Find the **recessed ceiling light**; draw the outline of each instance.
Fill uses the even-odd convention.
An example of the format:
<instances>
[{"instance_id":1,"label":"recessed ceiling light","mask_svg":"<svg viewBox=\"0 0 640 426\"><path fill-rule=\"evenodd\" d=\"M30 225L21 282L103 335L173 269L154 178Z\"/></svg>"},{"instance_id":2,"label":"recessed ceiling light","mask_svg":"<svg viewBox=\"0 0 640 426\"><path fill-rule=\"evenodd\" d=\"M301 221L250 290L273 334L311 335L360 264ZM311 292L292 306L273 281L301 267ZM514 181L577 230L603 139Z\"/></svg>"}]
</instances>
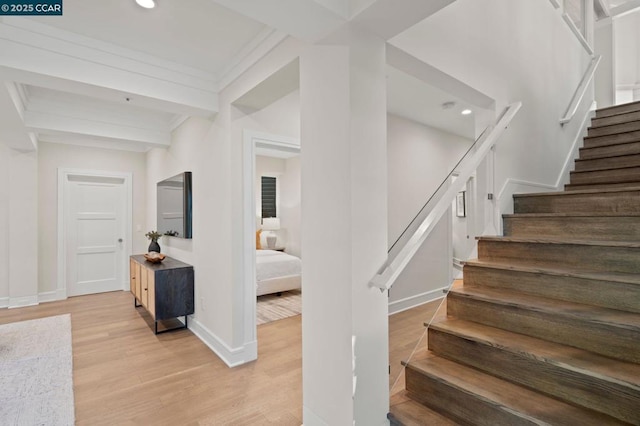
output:
<instances>
[{"instance_id":1,"label":"recessed ceiling light","mask_svg":"<svg viewBox=\"0 0 640 426\"><path fill-rule=\"evenodd\" d=\"M465 109L461 111L461 114L464 115L468 115L472 113L472 110L468 109Z\"/></svg>"},{"instance_id":2,"label":"recessed ceiling light","mask_svg":"<svg viewBox=\"0 0 640 426\"><path fill-rule=\"evenodd\" d=\"M136 0L136 3L141 6L148 9L156 7L155 6L155 1L153 0Z\"/></svg>"}]
</instances>

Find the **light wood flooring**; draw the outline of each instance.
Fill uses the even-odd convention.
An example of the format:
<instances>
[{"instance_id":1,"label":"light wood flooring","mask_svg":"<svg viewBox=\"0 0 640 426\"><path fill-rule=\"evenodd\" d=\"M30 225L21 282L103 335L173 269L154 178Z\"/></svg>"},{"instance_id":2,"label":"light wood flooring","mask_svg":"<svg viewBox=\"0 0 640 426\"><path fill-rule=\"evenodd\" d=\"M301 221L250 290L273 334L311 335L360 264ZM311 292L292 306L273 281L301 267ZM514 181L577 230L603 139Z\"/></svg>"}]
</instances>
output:
<instances>
[{"instance_id":1,"label":"light wood flooring","mask_svg":"<svg viewBox=\"0 0 640 426\"><path fill-rule=\"evenodd\" d=\"M151 329L151 319L142 308L134 309L132 296L126 291L71 298L65 301L47 303L32 307L0 310L0 324L67 313L71 313L72 325L76 424L85 425L302 425L301 317L297 316L258 326L259 360L231 370L207 347L187 329L156 336ZM393 379L400 371L400 361L407 358L424 330L420 325L431 318L438 301L390 317L390 359Z\"/></svg>"}]
</instances>

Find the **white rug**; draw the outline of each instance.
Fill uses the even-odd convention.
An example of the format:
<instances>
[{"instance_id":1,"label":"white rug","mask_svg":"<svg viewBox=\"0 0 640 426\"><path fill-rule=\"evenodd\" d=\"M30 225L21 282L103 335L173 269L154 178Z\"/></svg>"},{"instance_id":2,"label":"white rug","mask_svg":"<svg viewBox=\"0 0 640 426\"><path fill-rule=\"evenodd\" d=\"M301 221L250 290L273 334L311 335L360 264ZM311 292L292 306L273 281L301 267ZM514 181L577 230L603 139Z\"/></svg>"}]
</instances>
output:
<instances>
[{"instance_id":1,"label":"white rug","mask_svg":"<svg viewBox=\"0 0 640 426\"><path fill-rule=\"evenodd\" d=\"M72 369L72 344L70 314L39 319L0 325L0 425L73 425L75 420Z\"/></svg>"}]
</instances>

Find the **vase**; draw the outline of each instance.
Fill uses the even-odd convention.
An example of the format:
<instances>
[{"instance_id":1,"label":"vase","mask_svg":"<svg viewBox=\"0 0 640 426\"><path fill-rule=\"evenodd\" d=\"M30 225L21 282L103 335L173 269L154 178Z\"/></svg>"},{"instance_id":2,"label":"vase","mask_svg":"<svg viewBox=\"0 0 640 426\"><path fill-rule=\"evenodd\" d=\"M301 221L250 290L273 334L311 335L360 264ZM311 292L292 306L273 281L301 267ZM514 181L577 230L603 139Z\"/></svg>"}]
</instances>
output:
<instances>
[{"instance_id":1,"label":"vase","mask_svg":"<svg viewBox=\"0 0 640 426\"><path fill-rule=\"evenodd\" d=\"M160 253L161 251L161 249L157 241L152 241L149 246L148 248L148 252L155 252Z\"/></svg>"}]
</instances>

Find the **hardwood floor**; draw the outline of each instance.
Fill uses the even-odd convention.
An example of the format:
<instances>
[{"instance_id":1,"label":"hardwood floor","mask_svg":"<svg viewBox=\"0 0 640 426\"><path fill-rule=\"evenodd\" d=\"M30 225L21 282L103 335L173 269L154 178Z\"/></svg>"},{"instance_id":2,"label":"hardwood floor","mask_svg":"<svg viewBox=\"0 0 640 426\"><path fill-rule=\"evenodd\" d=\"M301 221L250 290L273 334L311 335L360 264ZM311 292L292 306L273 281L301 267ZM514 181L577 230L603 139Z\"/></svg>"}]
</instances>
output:
<instances>
[{"instance_id":1,"label":"hardwood floor","mask_svg":"<svg viewBox=\"0 0 640 426\"><path fill-rule=\"evenodd\" d=\"M142 308L134 309L132 296L126 291L71 298L65 301L47 303L32 307L0 310L0 324L69 313L72 323L76 424L84 425L302 425L301 317L297 316L258 326L259 360L230 370L216 355L187 329L160 335L153 335L151 319ZM407 358L423 332L422 322L429 320L438 305L438 301L390 317L390 326L392 378L397 377L400 371L400 361Z\"/></svg>"}]
</instances>

